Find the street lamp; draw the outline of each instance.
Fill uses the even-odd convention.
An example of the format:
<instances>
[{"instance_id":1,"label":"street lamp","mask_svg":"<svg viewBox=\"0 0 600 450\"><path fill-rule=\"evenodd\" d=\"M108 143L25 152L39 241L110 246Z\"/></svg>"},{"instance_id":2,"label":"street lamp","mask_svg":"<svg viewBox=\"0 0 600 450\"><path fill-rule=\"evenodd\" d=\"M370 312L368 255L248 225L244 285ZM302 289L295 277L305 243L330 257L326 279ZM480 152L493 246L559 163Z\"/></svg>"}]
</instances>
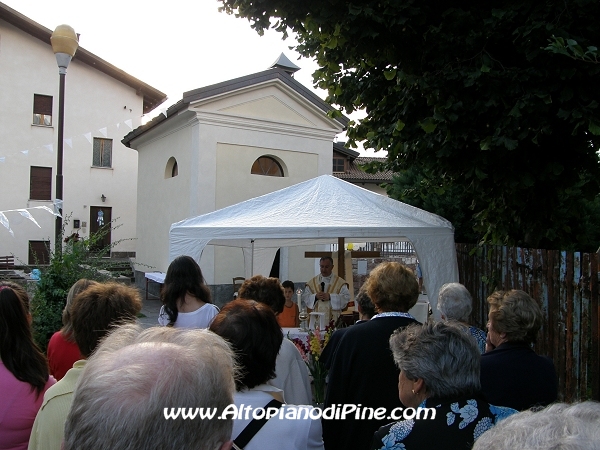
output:
<instances>
[{"instance_id":1,"label":"street lamp","mask_svg":"<svg viewBox=\"0 0 600 450\"><path fill-rule=\"evenodd\" d=\"M65 80L67 68L78 47L78 38L73 28L68 25L63 24L56 27L50 39L53 50L54 51L59 69L60 82L59 89L58 139L57 155L56 190L56 201L60 216L56 216L55 231L55 252L60 253L62 250L62 221L63 185L63 146L64 124L64 100Z\"/></svg>"}]
</instances>

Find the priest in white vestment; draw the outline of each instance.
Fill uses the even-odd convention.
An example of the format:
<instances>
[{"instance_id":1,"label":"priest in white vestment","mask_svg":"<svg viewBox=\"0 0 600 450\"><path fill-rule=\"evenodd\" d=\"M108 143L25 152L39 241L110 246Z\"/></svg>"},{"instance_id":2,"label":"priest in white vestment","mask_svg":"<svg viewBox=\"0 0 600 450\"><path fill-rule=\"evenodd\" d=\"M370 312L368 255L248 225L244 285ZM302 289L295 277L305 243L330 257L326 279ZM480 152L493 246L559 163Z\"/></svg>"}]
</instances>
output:
<instances>
[{"instance_id":1,"label":"priest in white vestment","mask_svg":"<svg viewBox=\"0 0 600 450\"><path fill-rule=\"evenodd\" d=\"M333 267L333 258L328 256L320 258L320 274L308 281L303 293L302 298L307 307L311 309L315 312L323 312L327 323L331 321L337 321L341 313L346 307L350 299L349 285L345 280L332 273Z\"/></svg>"}]
</instances>

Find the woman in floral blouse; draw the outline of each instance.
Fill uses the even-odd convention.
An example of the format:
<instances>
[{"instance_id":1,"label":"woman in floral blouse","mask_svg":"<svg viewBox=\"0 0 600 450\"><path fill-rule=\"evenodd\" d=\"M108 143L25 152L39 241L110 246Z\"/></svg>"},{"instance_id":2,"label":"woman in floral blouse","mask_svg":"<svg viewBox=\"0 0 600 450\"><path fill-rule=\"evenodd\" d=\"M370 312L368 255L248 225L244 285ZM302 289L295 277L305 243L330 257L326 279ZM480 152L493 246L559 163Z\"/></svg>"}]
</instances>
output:
<instances>
[{"instance_id":1,"label":"woman in floral blouse","mask_svg":"<svg viewBox=\"0 0 600 450\"><path fill-rule=\"evenodd\" d=\"M396 363L401 371L399 378L399 396L406 409L393 412L396 418L402 415L401 420L382 427L375 433L371 449L400 450L429 449L443 450L468 449L481 434L495 425L499 420L517 412L513 409L489 405L480 394L479 369L480 352L474 340L457 324L439 322L422 326L412 325L401 331L395 332L390 339L390 346ZM418 408L433 408L427 411L419 411Z\"/></svg>"}]
</instances>

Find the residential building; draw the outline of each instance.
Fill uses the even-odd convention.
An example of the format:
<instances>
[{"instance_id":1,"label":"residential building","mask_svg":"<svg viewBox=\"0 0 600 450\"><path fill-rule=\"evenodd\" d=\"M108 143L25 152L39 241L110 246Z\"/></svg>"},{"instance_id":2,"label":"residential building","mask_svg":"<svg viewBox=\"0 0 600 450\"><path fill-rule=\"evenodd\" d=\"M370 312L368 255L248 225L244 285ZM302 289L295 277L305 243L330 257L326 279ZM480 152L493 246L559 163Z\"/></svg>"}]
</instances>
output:
<instances>
[{"instance_id":1,"label":"residential building","mask_svg":"<svg viewBox=\"0 0 600 450\"><path fill-rule=\"evenodd\" d=\"M49 211L54 210L57 158L59 77L57 63L50 44L51 31L0 2L0 212L0 255L15 255L17 264L47 261L47 248L54 248L55 218ZM66 79L64 125L64 195L65 235L76 233L81 237L87 237L100 226L114 220L120 226L112 230L105 243L121 241L112 250L117 255L133 255L135 251L137 182L137 152L120 143L123 136L141 123L141 117L166 100L166 95L80 47L68 68Z\"/></svg>"},{"instance_id":2,"label":"residential building","mask_svg":"<svg viewBox=\"0 0 600 450\"><path fill-rule=\"evenodd\" d=\"M364 166L371 162L384 162L387 158L377 157L361 157L359 152L346 148L344 142L337 142L333 144L333 163L332 174L336 177L382 195L388 195L382 184L392 182L393 172L387 170L374 173L368 173L364 170Z\"/></svg>"}]
</instances>

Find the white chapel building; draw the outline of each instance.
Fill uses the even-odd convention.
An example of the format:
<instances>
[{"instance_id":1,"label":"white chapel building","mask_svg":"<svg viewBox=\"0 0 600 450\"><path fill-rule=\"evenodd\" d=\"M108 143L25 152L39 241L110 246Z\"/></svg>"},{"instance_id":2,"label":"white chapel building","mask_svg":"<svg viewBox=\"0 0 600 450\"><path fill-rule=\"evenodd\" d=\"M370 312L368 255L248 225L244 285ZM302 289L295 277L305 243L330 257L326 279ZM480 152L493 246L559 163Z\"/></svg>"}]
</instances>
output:
<instances>
[{"instance_id":1,"label":"white chapel building","mask_svg":"<svg viewBox=\"0 0 600 450\"><path fill-rule=\"evenodd\" d=\"M267 70L184 93L182 99L152 121L132 131L123 139L123 143L138 152L137 250L136 262L153 267L149 271L166 272L169 264L169 228L174 222L207 213L332 172L334 137L343 131L349 119L340 114L331 114L335 109L293 78L293 74L298 68L283 55ZM241 249L207 246L202 255L200 264L208 284L215 286L232 286L232 277L245 275L244 261ZM305 248L292 247L280 250L278 274L282 280L291 277L298 282L314 277L315 261L304 257ZM140 271L136 275L140 285L144 275Z\"/></svg>"}]
</instances>

